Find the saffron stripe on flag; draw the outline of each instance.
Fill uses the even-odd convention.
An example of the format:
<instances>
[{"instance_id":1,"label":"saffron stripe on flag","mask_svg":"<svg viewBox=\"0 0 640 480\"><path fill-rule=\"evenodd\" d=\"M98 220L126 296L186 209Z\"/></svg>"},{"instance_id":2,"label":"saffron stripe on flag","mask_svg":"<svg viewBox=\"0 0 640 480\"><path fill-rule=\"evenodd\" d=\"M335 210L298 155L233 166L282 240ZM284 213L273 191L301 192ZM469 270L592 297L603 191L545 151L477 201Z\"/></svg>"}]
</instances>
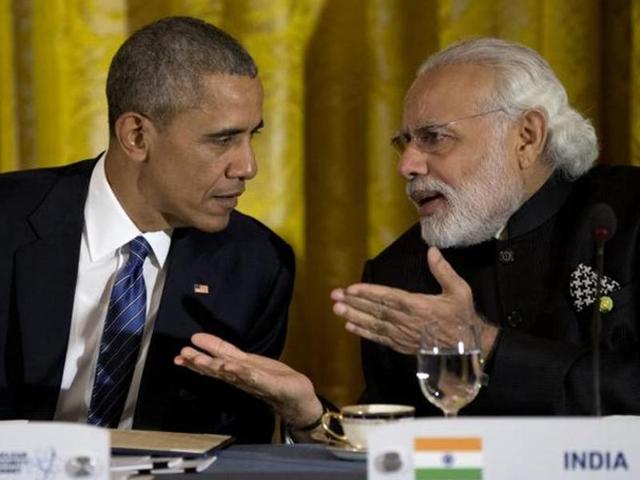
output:
<instances>
[{"instance_id":1,"label":"saffron stripe on flag","mask_svg":"<svg viewBox=\"0 0 640 480\"><path fill-rule=\"evenodd\" d=\"M415 469L415 480L482 480L482 469L469 469L430 468L426 469Z\"/></svg>"},{"instance_id":2,"label":"saffron stripe on flag","mask_svg":"<svg viewBox=\"0 0 640 480\"><path fill-rule=\"evenodd\" d=\"M482 451L482 438L476 437L469 437L465 438L459 437L454 438L452 437L433 437L429 438L416 438L414 442L414 451L444 451Z\"/></svg>"}]
</instances>

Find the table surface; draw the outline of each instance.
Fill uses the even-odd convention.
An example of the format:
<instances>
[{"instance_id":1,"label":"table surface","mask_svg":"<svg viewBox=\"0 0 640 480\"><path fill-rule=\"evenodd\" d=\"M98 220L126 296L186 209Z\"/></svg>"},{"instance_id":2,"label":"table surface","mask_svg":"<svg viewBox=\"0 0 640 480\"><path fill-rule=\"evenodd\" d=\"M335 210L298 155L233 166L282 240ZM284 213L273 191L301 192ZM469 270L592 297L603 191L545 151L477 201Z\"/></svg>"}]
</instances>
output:
<instances>
[{"instance_id":1,"label":"table surface","mask_svg":"<svg viewBox=\"0 0 640 480\"><path fill-rule=\"evenodd\" d=\"M207 471L197 474L197 479L248 479L317 480L330 478L334 480L359 480L366 479L366 461L350 461L338 459L324 445L301 444L293 445L271 444L262 445L233 445L216 453L218 458ZM161 475L162 480L185 478L194 479L194 474Z\"/></svg>"}]
</instances>

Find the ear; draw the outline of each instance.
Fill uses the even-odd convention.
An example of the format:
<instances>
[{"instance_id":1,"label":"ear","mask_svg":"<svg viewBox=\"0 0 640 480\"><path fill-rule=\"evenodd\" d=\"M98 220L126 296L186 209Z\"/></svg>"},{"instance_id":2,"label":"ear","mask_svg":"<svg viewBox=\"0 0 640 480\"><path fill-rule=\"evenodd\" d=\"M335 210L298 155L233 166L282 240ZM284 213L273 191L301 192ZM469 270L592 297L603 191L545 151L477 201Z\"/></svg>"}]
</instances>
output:
<instances>
[{"instance_id":1,"label":"ear","mask_svg":"<svg viewBox=\"0 0 640 480\"><path fill-rule=\"evenodd\" d=\"M123 152L131 159L135 161L144 161L147 157L150 142L153 128L150 122L143 116L134 112L126 112L117 119L115 125L115 134L119 145Z\"/></svg>"},{"instance_id":2,"label":"ear","mask_svg":"<svg viewBox=\"0 0 640 480\"><path fill-rule=\"evenodd\" d=\"M541 110L527 110L522 116L518 132L517 147L516 152L520 168L523 170L527 169L534 165L543 152L546 143L547 135L547 117Z\"/></svg>"}]
</instances>

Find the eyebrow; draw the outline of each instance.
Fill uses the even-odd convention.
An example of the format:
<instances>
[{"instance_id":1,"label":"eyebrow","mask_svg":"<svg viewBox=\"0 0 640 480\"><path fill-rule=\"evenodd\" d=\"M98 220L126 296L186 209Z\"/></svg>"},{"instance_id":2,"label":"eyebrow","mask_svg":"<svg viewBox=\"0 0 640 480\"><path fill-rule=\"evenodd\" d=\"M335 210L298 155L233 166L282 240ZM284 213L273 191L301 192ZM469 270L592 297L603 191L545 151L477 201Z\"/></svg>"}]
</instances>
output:
<instances>
[{"instance_id":1,"label":"eyebrow","mask_svg":"<svg viewBox=\"0 0 640 480\"><path fill-rule=\"evenodd\" d=\"M435 129L439 128L448 127L449 124L454 122L439 122L429 121L417 126L414 130L424 130Z\"/></svg>"},{"instance_id":2,"label":"eyebrow","mask_svg":"<svg viewBox=\"0 0 640 480\"><path fill-rule=\"evenodd\" d=\"M401 137L411 136L412 132L420 130L428 130L439 126L438 124L430 123L425 123L427 124L422 124L412 129L404 127L399 129L392 135L392 140Z\"/></svg>"},{"instance_id":3,"label":"eyebrow","mask_svg":"<svg viewBox=\"0 0 640 480\"><path fill-rule=\"evenodd\" d=\"M227 128L222 130L204 135L204 137L209 138L219 138L229 136L237 135L243 133L247 131L247 129L237 128ZM262 118L259 123L249 131L253 134L264 127L264 121Z\"/></svg>"}]
</instances>

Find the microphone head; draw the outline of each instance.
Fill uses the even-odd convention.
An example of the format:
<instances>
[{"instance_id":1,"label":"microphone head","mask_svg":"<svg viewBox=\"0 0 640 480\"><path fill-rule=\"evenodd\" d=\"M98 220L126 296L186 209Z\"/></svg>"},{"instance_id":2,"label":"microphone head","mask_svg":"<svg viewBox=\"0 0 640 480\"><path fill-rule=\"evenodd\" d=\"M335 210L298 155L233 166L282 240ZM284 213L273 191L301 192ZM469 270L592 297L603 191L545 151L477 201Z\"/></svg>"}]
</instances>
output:
<instances>
[{"instance_id":1,"label":"microphone head","mask_svg":"<svg viewBox=\"0 0 640 480\"><path fill-rule=\"evenodd\" d=\"M611 206L605 203L597 203L590 208L588 216L588 226L590 231L595 239L601 241L609 240L615 233L617 226L617 221L616 216Z\"/></svg>"}]
</instances>

